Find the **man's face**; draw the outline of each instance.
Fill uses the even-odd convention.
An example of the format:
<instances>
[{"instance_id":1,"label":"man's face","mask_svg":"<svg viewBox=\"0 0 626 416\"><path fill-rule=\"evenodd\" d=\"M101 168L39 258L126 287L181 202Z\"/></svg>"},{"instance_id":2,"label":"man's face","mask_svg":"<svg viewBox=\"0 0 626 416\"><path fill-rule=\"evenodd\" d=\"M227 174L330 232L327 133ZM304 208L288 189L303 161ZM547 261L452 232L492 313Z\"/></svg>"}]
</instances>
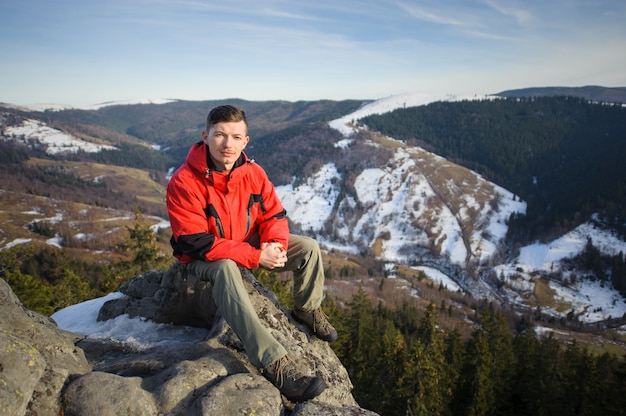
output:
<instances>
[{"instance_id":1,"label":"man's face","mask_svg":"<svg viewBox=\"0 0 626 416\"><path fill-rule=\"evenodd\" d=\"M247 132L245 121L238 122L220 122L212 126L208 132L202 130L202 136L204 143L208 146L211 158L218 170L231 170L234 164L240 156L242 151L248 143L249 139Z\"/></svg>"}]
</instances>

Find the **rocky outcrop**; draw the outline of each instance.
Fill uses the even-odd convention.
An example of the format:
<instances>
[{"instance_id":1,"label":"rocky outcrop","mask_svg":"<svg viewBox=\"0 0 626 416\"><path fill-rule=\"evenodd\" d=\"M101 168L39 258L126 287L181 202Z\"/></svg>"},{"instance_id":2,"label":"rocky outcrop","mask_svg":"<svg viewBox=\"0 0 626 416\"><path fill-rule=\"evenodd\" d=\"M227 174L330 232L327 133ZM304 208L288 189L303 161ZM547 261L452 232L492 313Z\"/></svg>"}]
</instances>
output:
<instances>
[{"instance_id":1,"label":"rocky outcrop","mask_svg":"<svg viewBox=\"0 0 626 416\"><path fill-rule=\"evenodd\" d=\"M80 338L76 335L59 329L52 320L24 308L7 283L0 278L0 415L59 415L61 410L60 398L64 385L76 377L90 372L92 368L85 356L84 351L74 345Z\"/></svg>"},{"instance_id":2,"label":"rocky outcrop","mask_svg":"<svg viewBox=\"0 0 626 416\"><path fill-rule=\"evenodd\" d=\"M120 290L126 296L106 302L100 311L99 319L106 320L124 314L143 317L159 322L211 328L205 340L169 345L156 343L147 348L134 348L111 340L79 339L75 335L59 329L52 321L24 309L4 281L2 288L2 348L0 352L0 414L31 415L143 415L220 415L243 414L268 415L358 415L371 416L376 414L358 406L351 393L352 385L345 369L328 344L312 336L308 330L293 320L288 312L281 308L272 292L256 281L250 272L244 270L245 282L254 305L261 319L274 335L305 370L323 377L329 386L321 395L306 403L291 403L249 363L238 338L216 312L204 282L200 282L193 276L185 276L177 266L166 272L151 271L134 278ZM5 318L9 311L31 329L21 331ZM11 340L12 348L5 348L5 338Z\"/></svg>"}]
</instances>

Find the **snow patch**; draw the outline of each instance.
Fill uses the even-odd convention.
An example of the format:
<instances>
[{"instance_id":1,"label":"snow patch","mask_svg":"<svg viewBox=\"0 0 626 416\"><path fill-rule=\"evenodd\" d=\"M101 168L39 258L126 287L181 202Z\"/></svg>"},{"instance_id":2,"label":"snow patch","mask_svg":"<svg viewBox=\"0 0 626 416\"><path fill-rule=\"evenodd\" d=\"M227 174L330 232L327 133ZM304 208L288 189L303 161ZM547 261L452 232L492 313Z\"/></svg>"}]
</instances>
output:
<instances>
[{"instance_id":1,"label":"snow patch","mask_svg":"<svg viewBox=\"0 0 626 416\"><path fill-rule=\"evenodd\" d=\"M110 339L127 345L136 350L143 350L157 345L184 344L205 339L210 330L199 328L156 323L142 318L131 318L126 313L110 320L102 321L97 320L100 309L107 301L125 297L121 292L114 292L105 296L73 305L58 311L51 316L60 328L85 336L90 339Z\"/></svg>"},{"instance_id":2,"label":"snow patch","mask_svg":"<svg viewBox=\"0 0 626 416\"><path fill-rule=\"evenodd\" d=\"M82 151L89 153L95 153L104 150L118 150L117 148L107 145L101 145L85 141L48 126L44 123L37 120L27 119L19 126L11 126L5 128L5 136L9 137L15 140L23 141L26 145L30 141L34 141L38 142L46 147L46 153L52 155L66 153L75 153Z\"/></svg>"},{"instance_id":3,"label":"snow patch","mask_svg":"<svg viewBox=\"0 0 626 416\"><path fill-rule=\"evenodd\" d=\"M304 230L318 230L322 228L324 223L328 218L332 212L334 204L339 195L339 185L341 177L333 162L325 165L314 175L307 179L306 183L297 185L293 184L276 187L276 191L291 221L295 222Z\"/></svg>"}]
</instances>

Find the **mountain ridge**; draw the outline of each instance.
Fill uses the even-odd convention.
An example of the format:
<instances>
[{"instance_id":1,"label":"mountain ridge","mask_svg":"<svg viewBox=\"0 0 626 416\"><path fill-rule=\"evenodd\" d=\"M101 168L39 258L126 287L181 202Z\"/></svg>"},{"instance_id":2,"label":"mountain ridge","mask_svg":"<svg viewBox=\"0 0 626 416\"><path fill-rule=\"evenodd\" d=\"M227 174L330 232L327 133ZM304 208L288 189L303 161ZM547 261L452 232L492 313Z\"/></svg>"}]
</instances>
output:
<instances>
[{"instance_id":1,"label":"mountain ridge","mask_svg":"<svg viewBox=\"0 0 626 416\"><path fill-rule=\"evenodd\" d=\"M477 173L427 151L358 126L356 122L364 113L404 107L416 103L423 105L438 101L439 97L408 94L383 98L379 102L367 101L296 103L239 103L250 107L251 125L261 133L251 140L250 152L268 171L283 197L295 230L316 236L324 246L333 263L348 255L362 264L370 264L374 258L382 264L368 266L387 277L396 277L401 284L401 275L425 270L442 272L460 284L463 290L479 298L515 303L529 310L536 301L528 289L553 272L513 263L522 249L504 241L511 217L522 213L525 202L512 192L493 184ZM209 101L201 103L177 103L173 108L195 107L192 112L183 116L184 122L168 118L176 114L168 104L141 104L137 106L107 107L105 114L116 113L115 120L131 120L130 114L139 110L145 119L136 125L121 123L115 133L139 140L128 131L149 138L164 127L162 141L143 142L138 149L146 160L153 154L167 157L165 162L147 170L154 181L154 198L162 197L165 181L164 170L177 164L190 143L196 140L204 121L206 107L219 101ZM74 120L87 121L98 112L72 112L18 113L21 118L39 117L61 128ZM53 230L62 227L47 219L55 215L24 215L21 239L33 238L28 225L47 220ZM588 319L602 320L608 315L621 315L621 309L605 307L602 314L590 314ZM97 180L116 188L115 182L106 183L106 175L84 175L84 179L93 183ZM90 158L102 155L79 153L66 156L89 164ZM160 247L167 255L167 228L160 227ZM449 101L493 99L488 97L449 97ZM562 317L566 312L553 310L549 305L542 305L545 311ZM152 110L157 112L155 125L145 121ZM68 239L82 230L65 228ZM428 177L414 168L418 165L429 169ZM67 223L74 222L56 210L57 216ZM51 162L62 166L65 162L61 155ZM329 280L329 284L338 291L340 283ZM173 151L164 150L174 143L179 147ZM588 304L577 304L580 310L589 309ZM315 207L315 218L305 209ZM30 141L31 151L37 151L37 144ZM132 225L132 215L126 215L127 223ZM16 240L2 240L5 247ZM156 226L162 221L156 218L150 221ZM116 191L132 194L132 184L130 189ZM528 284L521 287L519 277ZM3 137L8 126L3 122ZM583 250L579 245L572 255ZM397 209L385 211L385 205ZM161 150L150 147L159 144Z\"/></svg>"},{"instance_id":2,"label":"mountain ridge","mask_svg":"<svg viewBox=\"0 0 626 416\"><path fill-rule=\"evenodd\" d=\"M596 102L617 103L626 104L626 87L608 87L589 85L590 86L572 87L561 87L557 86L547 87L533 87L502 91L493 95L504 97L522 97L545 96L567 96L585 98Z\"/></svg>"}]
</instances>

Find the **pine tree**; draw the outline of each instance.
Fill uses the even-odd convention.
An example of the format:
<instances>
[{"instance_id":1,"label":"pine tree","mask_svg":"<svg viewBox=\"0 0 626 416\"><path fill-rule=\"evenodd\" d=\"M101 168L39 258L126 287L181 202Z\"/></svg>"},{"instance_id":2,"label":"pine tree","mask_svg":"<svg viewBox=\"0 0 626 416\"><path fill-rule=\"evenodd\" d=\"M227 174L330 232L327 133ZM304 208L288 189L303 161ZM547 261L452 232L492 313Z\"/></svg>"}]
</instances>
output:
<instances>
[{"instance_id":1,"label":"pine tree","mask_svg":"<svg viewBox=\"0 0 626 416\"><path fill-rule=\"evenodd\" d=\"M410 361L412 368L410 372L412 377L413 395L410 402L411 413L415 415L442 415L446 413L452 397L452 382L448 365L446 361L444 337L436 322L437 317L434 304L430 304L420 325L417 337L412 347Z\"/></svg>"},{"instance_id":2,"label":"pine tree","mask_svg":"<svg viewBox=\"0 0 626 416\"><path fill-rule=\"evenodd\" d=\"M55 312L61 309L84 301L95 297L95 291L86 280L76 275L74 271L70 269L67 269L62 272L62 276L59 281L55 284L53 290L54 294L53 299Z\"/></svg>"},{"instance_id":3,"label":"pine tree","mask_svg":"<svg viewBox=\"0 0 626 416\"><path fill-rule=\"evenodd\" d=\"M330 345L337 356L341 358L347 356L343 348L347 345L347 341L349 336L345 321L346 318L342 309L340 309L335 300L330 294L327 293L322 303L322 309L327 315L329 320L338 332L338 340Z\"/></svg>"},{"instance_id":4,"label":"pine tree","mask_svg":"<svg viewBox=\"0 0 626 416\"><path fill-rule=\"evenodd\" d=\"M515 355L513 349L513 336L509 325L504 316L496 312L492 304L491 304L480 313L479 320L481 327L480 331L484 331L486 336L490 355L492 362L491 367L493 371L491 375L494 386L495 407L500 415L506 413L511 393L511 384L514 376L515 366Z\"/></svg>"},{"instance_id":5,"label":"pine tree","mask_svg":"<svg viewBox=\"0 0 626 416\"><path fill-rule=\"evenodd\" d=\"M141 273L152 268L158 268L164 265L170 258L163 256L156 245L156 236L154 232L148 225L142 224L141 219L141 213L138 209L135 213L135 223L133 227L126 227L129 232L129 238L126 243L120 245L121 251L129 251L133 253L132 264L136 266Z\"/></svg>"},{"instance_id":6,"label":"pine tree","mask_svg":"<svg viewBox=\"0 0 626 416\"><path fill-rule=\"evenodd\" d=\"M392 322L387 320L388 328L380 338L378 349L380 353L377 359L372 365L372 373L376 379L374 385L377 391L371 391L372 395L375 400L371 409L382 415L400 415L405 411L407 398L409 394L408 390L402 382L402 376L405 371L408 355L407 346L404 338L400 332L393 326Z\"/></svg>"},{"instance_id":7,"label":"pine tree","mask_svg":"<svg viewBox=\"0 0 626 416\"><path fill-rule=\"evenodd\" d=\"M595 359L595 372L597 379L595 382L591 381L591 393L593 408L591 410L594 414L615 415L626 414L626 399L624 395L626 388L626 378L620 375L620 360L623 365L623 359L619 360L615 355L605 353Z\"/></svg>"},{"instance_id":8,"label":"pine tree","mask_svg":"<svg viewBox=\"0 0 626 416\"><path fill-rule=\"evenodd\" d=\"M33 257L33 245L25 246L17 245L0 251L0 275L9 285L14 293L26 308L47 316L51 315L55 310L51 301L52 295L52 289L49 283L42 279L27 273L23 273L20 269L23 263Z\"/></svg>"},{"instance_id":9,"label":"pine tree","mask_svg":"<svg viewBox=\"0 0 626 416\"><path fill-rule=\"evenodd\" d=\"M127 227L129 234L127 241L117 247L122 252L132 254L132 259L118 262L111 266L107 271L107 276L99 284L99 290L104 293L108 293L113 291L133 277L152 269L165 269L176 260L171 256L165 256L160 253L156 244L156 236L153 230L149 226L141 223L141 213L138 209L135 213L135 223L133 227Z\"/></svg>"},{"instance_id":10,"label":"pine tree","mask_svg":"<svg viewBox=\"0 0 626 416\"><path fill-rule=\"evenodd\" d=\"M496 389L492 376L494 372L493 361L489 348L487 335L483 330L478 330L473 333L471 338L467 345L466 359L463 370L461 374L460 387L453 402L453 414L460 416L487 416L495 413L495 408L496 400L495 393Z\"/></svg>"},{"instance_id":11,"label":"pine tree","mask_svg":"<svg viewBox=\"0 0 626 416\"><path fill-rule=\"evenodd\" d=\"M579 379L580 375L580 364L583 360L583 353L575 341L567 347L559 360L559 367L558 371L561 378L561 391L562 395L560 401L561 411L564 416L569 415L580 415L583 409L583 404L586 394L581 389L584 385L584 381Z\"/></svg>"},{"instance_id":12,"label":"pine tree","mask_svg":"<svg viewBox=\"0 0 626 416\"><path fill-rule=\"evenodd\" d=\"M370 379L373 375L371 369L371 364L377 359L373 349L377 336L374 329L374 316L373 307L370 300L361 286L359 290L348 305L346 324L347 337L343 338L346 342L342 348L345 352L342 360L355 386L355 397L360 404L367 408L375 399L371 393L374 388Z\"/></svg>"},{"instance_id":13,"label":"pine tree","mask_svg":"<svg viewBox=\"0 0 626 416\"><path fill-rule=\"evenodd\" d=\"M563 404L560 400L563 400L563 375L560 370L559 365L562 360L562 346L551 332L550 335L541 339L534 364L534 375L536 386L536 412L541 415L558 415L562 414Z\"/></svg>"},{"instance_id":14,"label":"pine tree","mask_svg":"<svg viewBox=\"0 0 626 416\"><path fill-rule=\"evenodd\" d=\"M465 347L457 330L453 330L446 335L445 342L446 348L445 353L445 357L448 367L448 375L450 383L452 396L450 400L450 406L451 405L459 387L461 373L463 369L463 365L466 358L465 355Z\"/></svg>"},{"instance_id":15,"label":"pine tree","mask_svg":"<svg viewBox=\"0 0 626 416\"><path fill-rule=\"evenodd\" d=\"M290 280L281 280L276 272L272 272L266 269L260 268L252 270L257 280L269 288L276 296L280 304L285 308L289 310L293 307L293 294L291 288L292 285Z\"/></svg>"},{"instance_id":16,"label":"pine tree","mask_svg":"<svg viewBox=\"0 0 626 416\"><path fill-rule=\"evenodd\" d=\"M541 404L543 399L542 390L542 383L537 380L536 369L540 345L534 330L531 328L526 330L515 338L514 343L514 351L516 356L515 375L512 386L512 392L510 400L510 404L513 410L510 414L523 416L530 414L543 415Z\"/></svg>"}]
</instances>

